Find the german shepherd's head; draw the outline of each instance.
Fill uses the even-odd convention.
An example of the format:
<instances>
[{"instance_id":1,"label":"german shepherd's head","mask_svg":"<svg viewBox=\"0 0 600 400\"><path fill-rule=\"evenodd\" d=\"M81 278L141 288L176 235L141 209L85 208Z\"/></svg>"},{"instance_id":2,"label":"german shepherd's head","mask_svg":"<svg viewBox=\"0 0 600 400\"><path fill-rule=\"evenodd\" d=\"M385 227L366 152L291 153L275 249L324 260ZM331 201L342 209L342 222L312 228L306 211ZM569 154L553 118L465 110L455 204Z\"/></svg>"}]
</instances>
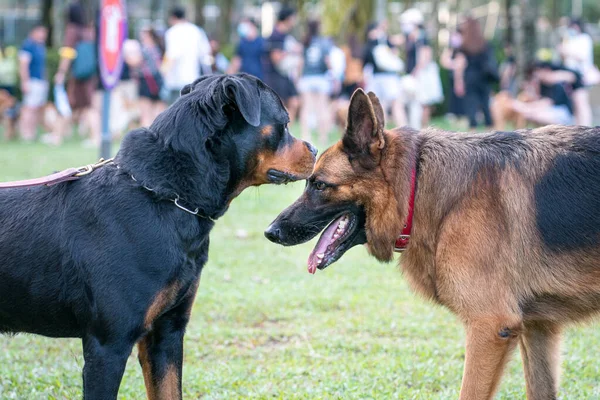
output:
<instances>
[{"instance_id":1,"label":"german shepherd's head","mask_svg":"<svg viewBox=\"0 0 600 400\"><path fill-rule=\"evenodd\" d=\"M350 103L346 130L342 139L324 152L318 160L312 175L308 179L304 192L296 202L282 212L265 232L265 236L273 242L287 246L299 244L308 241L324 230L315 248L308 258L308 271L313 274L317 268L323 269L335 262L348 250L358 244L367 244L371 254L381 261L392 260L395 239L400 234L407 213L411 167L413 162L414 134L407 129L384 131L384 112L376 96L359 89L353 95Z\"/></svg>"}]
</instances>

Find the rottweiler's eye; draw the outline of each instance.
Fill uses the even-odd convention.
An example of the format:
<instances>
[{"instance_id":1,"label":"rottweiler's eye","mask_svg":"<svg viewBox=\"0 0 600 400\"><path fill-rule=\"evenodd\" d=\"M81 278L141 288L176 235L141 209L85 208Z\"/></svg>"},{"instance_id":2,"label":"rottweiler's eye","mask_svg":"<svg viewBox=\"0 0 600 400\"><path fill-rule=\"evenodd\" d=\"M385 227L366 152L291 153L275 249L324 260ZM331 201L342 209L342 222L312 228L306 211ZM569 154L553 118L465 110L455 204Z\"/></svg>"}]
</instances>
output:
<instances>
[{"instance_id":1,"label":"rottweiler's eye","mask_svg":"<svg viewBox=\"0 0 600 400\"><path fill-rule=\"evenodd\" d=\"M324 190L327 186L324 182L320 181L316 181L314 184L315 188L320 191Z\"/></svg>"}]
</instances>

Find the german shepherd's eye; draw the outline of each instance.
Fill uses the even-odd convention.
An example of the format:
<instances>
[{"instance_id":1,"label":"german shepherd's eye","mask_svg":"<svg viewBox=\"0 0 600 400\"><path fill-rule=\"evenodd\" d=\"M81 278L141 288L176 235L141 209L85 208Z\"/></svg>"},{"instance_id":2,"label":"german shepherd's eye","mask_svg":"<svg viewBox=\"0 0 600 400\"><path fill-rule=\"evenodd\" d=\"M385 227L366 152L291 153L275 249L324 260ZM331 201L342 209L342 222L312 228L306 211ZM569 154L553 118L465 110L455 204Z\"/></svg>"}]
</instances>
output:
<instances>
[{"instance_id":1,"label":"german shepherd's eye","mask_svg":"<svg viewBox=\"0 0 600 400\"><path fill-rule=\"evenodd\" d=\"M321 191L325 189L327 186L324 182L320 181L316 181L315 183L314 181L314 186L317 190Z\"/></svg>"}]
</instances>

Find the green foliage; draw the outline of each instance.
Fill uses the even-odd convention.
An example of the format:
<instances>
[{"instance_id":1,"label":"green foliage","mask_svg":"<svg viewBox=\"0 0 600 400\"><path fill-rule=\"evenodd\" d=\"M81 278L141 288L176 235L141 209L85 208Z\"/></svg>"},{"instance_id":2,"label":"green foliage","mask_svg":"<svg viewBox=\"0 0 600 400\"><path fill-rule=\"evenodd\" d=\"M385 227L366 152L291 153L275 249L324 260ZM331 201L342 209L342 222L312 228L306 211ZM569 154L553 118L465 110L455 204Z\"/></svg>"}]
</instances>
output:
<instances>
[{"instance_id":1,"label":"green foliage","mask_svg":"<svg viewBox=\"0 0 600 400\"><path fill-rule=\"evenodd\" d=\"M58 69L60 58L57 48L49 48L47 51L47 58L46 67L47 77L50 83L50 87L49 98L50 101L54 101L54 89L53 91L54 83L54 77Z\"/></svg>"},{"instance_id":2,"label":"green foliage","mask_svg":"<svg viewBox=\"0 0 600 400\"><path fill-rule=\"evenodd\" d=\"M322 3L323 9L322 22L324 34L334 37L342 39L355 35L362 40L364 36L367 25L372 20L375 0L324 0Z\"/></svg>"},{"instance_id":3,"label":"green foliage","mask_svg":"<svg viewBox=\"0 0 600 400\"><path fill-rule=\"evenodd\" d=\"M353 248L337 263L313 276L306 272L305 260L314 243L288 248L276 246L264 239L263 230L280 210L292 202L303 189L304 182L285 186L271 186L248 190L233 202L227 214L218 221L211 235L210 258L203 275L185 342L184 399L449 399L458 397L464 359L464 332L459 322L447 311L418 298L410 291L395 264L379 264L361 247ZM39 400L81 398L81 370L83 363L80 341L72 339L49 339L31 335L0 336L0 398ZM97 159L96 150L82 149L78 143L71 142L60 148L50 148L37 144L3 143L0 147L0 181L36 177L64 168L86 164ZM600 365L594 350L600 343L600 328L590 326L567 329L563 353L563 377L559 394L564 399L600 398ZM497 399L521 399L526 397L520 357L516 353L508 367ZM144 383L134 350L129 360L120 391L120 399L144 399Z\"/></svg>"}]
</instances>

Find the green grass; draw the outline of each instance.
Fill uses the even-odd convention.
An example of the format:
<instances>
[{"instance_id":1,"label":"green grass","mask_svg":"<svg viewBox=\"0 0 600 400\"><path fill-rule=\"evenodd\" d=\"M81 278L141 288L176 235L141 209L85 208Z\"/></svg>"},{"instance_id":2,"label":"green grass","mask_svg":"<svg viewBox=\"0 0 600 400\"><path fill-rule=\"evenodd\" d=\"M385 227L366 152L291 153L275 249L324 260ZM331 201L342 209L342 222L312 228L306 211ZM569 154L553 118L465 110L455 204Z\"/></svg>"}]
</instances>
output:
<instances>
[{"instance_id":1,"label":"green grass","mask_svg":"<svg viewBox=\"0 0 600 400\"><path fill-rule=\"evenodd\" d=\"M186 399L231 399L254 398L295 399L448 399L458 397L462 373L464 336L462 327L448 311L417 298L407 287L395 263L380 264L368 256L364 248L353 248L336 264L312 276L307 273L305 261L313 243L291 248L278 247L264 239L263 230L281 210L295 199L304 187L302 182L282 187L266 187L248 190L235 200L226 216L219 220L211 235L210 259L205 268L185 342L184 390ZM83 361L79 340L58 340L29 335L20 335L13 337L0 337L0 399L73 399L81 397L81 371ZM563 375L559 397L565 399L600 398L600 363L597 356L600 339L598 325L567 329L563 353ZM85 164L97 160L96 150L82 149L77 143L69 143L58 149L34 144L0 143L0 180L36 177L67 167ZM519 357L516 353L507 370L497 399L524 399L524 380ZM123 399L144 399L144 384L135 349L126 369L119 396ZM247 239L238 238L241 229L247 233Z\"/></svg>"}]
</instances>

